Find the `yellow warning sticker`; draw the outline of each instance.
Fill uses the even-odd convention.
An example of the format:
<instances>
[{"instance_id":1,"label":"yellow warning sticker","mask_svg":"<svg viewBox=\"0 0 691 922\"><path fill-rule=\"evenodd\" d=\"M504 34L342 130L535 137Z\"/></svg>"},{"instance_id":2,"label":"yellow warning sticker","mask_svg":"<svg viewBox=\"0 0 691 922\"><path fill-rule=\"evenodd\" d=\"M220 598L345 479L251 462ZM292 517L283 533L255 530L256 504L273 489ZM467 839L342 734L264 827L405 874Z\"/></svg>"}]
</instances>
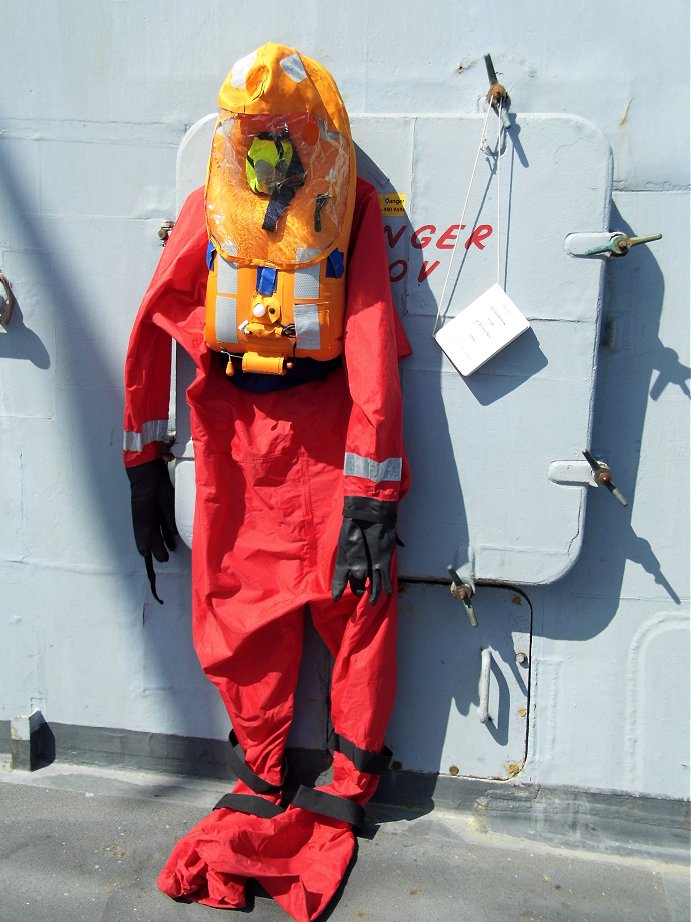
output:
<instances>
[{"instance_id":1,"label":"yellow warning sticker","mask_svg":"<svg viewBox=\"0 0 691 922\"><path fill-rule=\"evenodd\" d=\"M406 194L393 192L378 195L383 216L390 217L404 216L405 212Z\"/></svg>"}]
</instances>

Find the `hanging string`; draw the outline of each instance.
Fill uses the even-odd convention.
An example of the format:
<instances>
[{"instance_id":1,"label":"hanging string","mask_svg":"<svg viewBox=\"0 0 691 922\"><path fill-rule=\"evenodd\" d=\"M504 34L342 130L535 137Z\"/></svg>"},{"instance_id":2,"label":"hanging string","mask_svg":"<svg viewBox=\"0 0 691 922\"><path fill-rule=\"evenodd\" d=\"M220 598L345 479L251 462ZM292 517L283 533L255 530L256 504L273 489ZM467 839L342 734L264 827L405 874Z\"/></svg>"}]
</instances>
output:
<instances>
[{"instance_id":1,"label":"hanging string","mask_svg":"<svg viewBox=\"0 0 691 922\"><path fill-rule=\"evenodd\" d=\"M497 109L498 119L497 154L497 211L496 234L497 266L497 284L503 287L501 279L501 170L503 134L502 109L503 98L500 95Z\"/></svg>"},{"instance_id":2,"label":"hanging string","mask_svg":"<svg viewBox=\"0 0 691 922\"><path fill-rule=\"evenodd\" d=\"M453 264L461 228L463 227L465 216L467 206L480 155L485 144L485 136L489 115L492 107L489 103L483 124L480 140L477 151L468 187L459 222L459 233L456 237L452 251L441 295L438 304L434 327L433 334L437 331L438 325L443 313L442 308Z\"/></svg>"}]
</instances>

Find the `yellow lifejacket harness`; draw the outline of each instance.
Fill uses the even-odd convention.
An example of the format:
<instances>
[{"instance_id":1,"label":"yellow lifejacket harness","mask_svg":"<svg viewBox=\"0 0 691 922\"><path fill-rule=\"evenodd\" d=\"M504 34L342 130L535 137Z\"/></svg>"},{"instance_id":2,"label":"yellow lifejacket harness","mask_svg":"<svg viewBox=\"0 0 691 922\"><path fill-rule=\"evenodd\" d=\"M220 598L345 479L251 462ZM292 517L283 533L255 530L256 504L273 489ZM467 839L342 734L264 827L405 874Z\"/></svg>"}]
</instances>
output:
<instances>
[{"instance_id":1,"label":"yellow lifejacket harness","mask_svg":"<svg viewBox=\"0 0 691 922\"><path fill-rule=\"evenodd\" d=\"M263 266L241 266L218 251L211 240L206 256L209 273L206 298L205 340L212 349L242 359L243 372L285 375L293 367L296 359L307 357L321 361L334 359L341 354L345 303L345 255L337 247L315 262L310 262L316 251L304 250L296 254L296 262L305 263L303 268L284 270ZM234 373L233 361L228 361L226 371L230 376Z\"/></svg>"}]
</instances>

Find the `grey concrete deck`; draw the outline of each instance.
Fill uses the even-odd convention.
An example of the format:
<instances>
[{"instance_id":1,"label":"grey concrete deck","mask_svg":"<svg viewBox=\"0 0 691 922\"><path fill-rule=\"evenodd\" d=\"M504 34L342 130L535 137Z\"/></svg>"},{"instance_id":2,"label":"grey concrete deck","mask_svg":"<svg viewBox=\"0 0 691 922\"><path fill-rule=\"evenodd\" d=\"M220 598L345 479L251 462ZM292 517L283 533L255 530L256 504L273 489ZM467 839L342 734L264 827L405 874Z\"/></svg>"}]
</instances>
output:
<instances>
[{"instance_id":1,"label":"grey concrete deck","mask_svg":"<svg viewBox=\"0 0 691 922\"><path fill-rule=\"evenodd\" d=\"M235 917L198 904L176 904L156 890L155 879L175 840L208 811L225 789L216 783L140 772L112 771L55 765L31 774L0 770L0 922L124 922L207 922ZM436 812L420 819L382 822L359 840L359 854L343 892L322 918L338 922L502 922L509 920L548 920L552 922L605 922L611 920L650 922L689 922L689 868L642 858L619 858L549 847L480 831L471 817ZM256 888L247 910L234 916L258 922L288 919L280 908Z\"/></svg>"}]
</instances>

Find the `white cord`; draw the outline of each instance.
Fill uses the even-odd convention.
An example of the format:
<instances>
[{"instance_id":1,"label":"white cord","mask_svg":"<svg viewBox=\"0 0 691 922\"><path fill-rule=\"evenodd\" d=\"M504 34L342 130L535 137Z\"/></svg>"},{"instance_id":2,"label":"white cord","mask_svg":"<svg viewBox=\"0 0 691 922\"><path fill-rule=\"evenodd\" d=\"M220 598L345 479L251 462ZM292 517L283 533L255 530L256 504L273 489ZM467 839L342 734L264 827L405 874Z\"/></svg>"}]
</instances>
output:
<instances>
[{"instance_id":1,"label":"white cord","mask_svg":"<svg viewBox=\"0 0 691 922\"><path fill-rule=\"evenodd\" d=\"M463 224L471 190L479 159L480 153L482 152L485 141L485 133L489 116L492 106L488 103L487 110L483 124L481 136L476 155L459 223L459 231L456 237L452 251L441 295L438 304L437 312L433 332L433 336L436 331L442 314L442 308L460 235Z\"/></svg>"},{"instance_id":2,"label":"white cord","mask_svg":"<svg viewBox=\"0 0 691 922\"><path fill-rule=\"evenodd\" d=\"M499 99L497 112L498 118L497 162L497 216L496 237L497 259L497 284L501 286L501 214L500 210L501 206L501 169L503 130L502 113L502 105L503 99L500 95Z\"/></svg>"}]
</instances>

